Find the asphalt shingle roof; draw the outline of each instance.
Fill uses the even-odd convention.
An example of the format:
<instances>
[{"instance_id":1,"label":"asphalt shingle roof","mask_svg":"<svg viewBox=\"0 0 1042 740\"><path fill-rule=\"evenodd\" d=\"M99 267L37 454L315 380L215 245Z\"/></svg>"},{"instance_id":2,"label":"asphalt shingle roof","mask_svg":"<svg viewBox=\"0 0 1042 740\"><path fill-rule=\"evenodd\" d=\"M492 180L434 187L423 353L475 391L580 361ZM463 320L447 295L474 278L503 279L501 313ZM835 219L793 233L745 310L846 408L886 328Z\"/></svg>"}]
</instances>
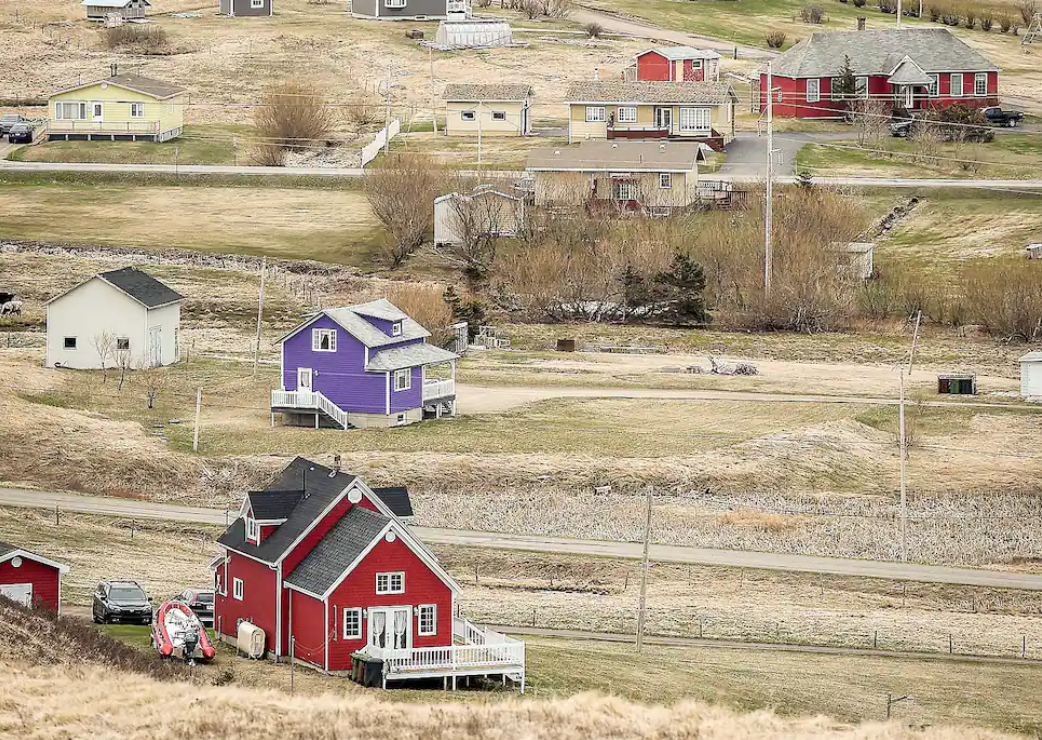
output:
<instances>
[{"instance_id":1,"label":"asphalt shingle roof","mask_svg":"<svg viewBox=\"0 0 1042 740\"><path fill-rule=\"evenodd\" d=\"M667 46L665 47L657 47L641 52L638 56L654 52L672 61L678 61L692 59L719 59L720 55L716 51L696 49L690 46Z\"/></svg>"},{"instance_id":2,"label":"asphalt shingle roof","mask_svg":"<svg viewBox=\"0 0 1042 740\"><path fill-rule=\"evenodd\" d=\"M682 83L660 82L631 82L587 81L572 84L565 93L565 101L573 103L648 104L689 104L722 105L732 101L737 101L737 97L729 83L715 82L686 82Z\"/></svg>"},{"instance_id":3,"label":"asphalt shingle roof","mask_svg":"<svg viewBox=\"0 0 1042 740\"><path fill-rule=\"evenodd\" d=\"M448 84L443 95L445 100L452 102L522 102L531 95L532 89L529 84L520 84L505 83L501 84Z\"/></svg>"},{"instance_id":4,"label":"asphalt shingle roof","mask_svg":"<svg viewBox=\"0 0 1042 740\"><path fill-rule=\"evenodd\" d=\"M386 372L395 370L445 362L459 358L457 354L427 343L415 343L406 346L383 349L370 356L370 360L365 369L371 372Z\"/></svg>"},{"instance_id":5,"label":"asphalt shingle roof","mask_svg":"<svg viewBox=\"0 0 1042 740\"><path fill-rule=\"evenodd\" d=\"M0 541L0 556L6 555L6 554L19 549L21 549L13 545Z\"/></svg>"},{"instance_id":6,"label":"asphalt shingle roof","mask_svg":"<svg viewBox=\"0 0 1042 740\"><path fill-rule=\"evenodd\" d=\"M323 595L355 560L385 528L391 520L384 516L360 506L353 506L332 528L290 574L285 579L287 583L317 595Z\"/></svg>"},{"instance_id":7,"label":"asphalt shingle roof","mask_svg":"<svg viewBox=\"0 0 1042 740\"><path fill-rule=\"evenodd\" d=\"M410 517L414 514L407 487L381 487L383 488L372 488L373 493L390 509L392 513L399 517Z\"/></svg>"},{"instance_id":8,"label":"asphalt shingle roof","mask_svg":"<svg viewBox=\"0 0 1042 740\"><path fill-rule=\"evenodd\" d=\"M836 32L817 32L796 44L773 63L773 75L790 78L808 78L838 76L848 56L854 75L890 75L907 54L926 72L962 72L995 71L1000 68L944 28L917 28Z\"/></svg>"},{"instance_id":9,"label":"asphalt shingle roof","mask_svg":"<svg viewBox=\"0 0 1042 740\"><path fill-rule=\"evenodd\" d=\"M563 147L535 149L530 154L525 168L530 171L606 171L687 172L694 168L700 153L700 145L696 142L649 142L617 141L588 141L581 143L579 147Z\"/></svg>"},{"instance_id":10,"label":"asphalt shingle roof","mask_svg":"<svg viewBox=\"0 0 1042 740\"><path fill-rule=\"evenodd\" d=\"M120 269L101 273L97 276L116 287L148 308L154 308L185 299L181 295L153 277L133 267L127 267Z\"/></svg>"},{"instance_id":11,"label":"asphalt shingle roof","mask_svg":"<svg viewBox=\"0 0 1042 740\"><path fill-rule=\"evenodd\" d=\"M167 82L135 74L120 74L108 78L105 81L159 98L167 98L185 92L186 88Z\"/></svg>"},{"instance_id":12,"label":"asphalt shingle roof","mask_svg":"<svg viewBox=\"0 0 1042 740\"><path fill-rule=\"evenodd\" d=\"M399 343L409 340L430 337L430 332L402 312L385 298L367 303L339 308L327 309L323 312L369 348L375 348ZM384 320L402 321L402 330L400 336L390 336L368 321L365 317L384 318L385 314L396 317ZM310 318L306 323L310 323Z\"/></svg>"},{"instance_id":13,"label":"asphalt shingle roof","mask_svg":"<svg viewBox=\"0 0 1042 740\"><path fill-rule=\"evenodd\" d=\"M266 491L250 492L248 496L254 517L258 520L272 520L287 519L303 497L304 493L301 489L291 491Z\"/></svg>"},{"instance_id":14,"label":"asphalt shingle roof","mask_svg":"<svg viewBox=\"0 0 1042 740\"><path fill-rule=\"evenodd\" d=\"M931 84L932 80L926 74L917 63L910 58L906 56L893 72L889 79L890 83L896 85L912 85L923 86Z\"/></svg>"}]
</instances>

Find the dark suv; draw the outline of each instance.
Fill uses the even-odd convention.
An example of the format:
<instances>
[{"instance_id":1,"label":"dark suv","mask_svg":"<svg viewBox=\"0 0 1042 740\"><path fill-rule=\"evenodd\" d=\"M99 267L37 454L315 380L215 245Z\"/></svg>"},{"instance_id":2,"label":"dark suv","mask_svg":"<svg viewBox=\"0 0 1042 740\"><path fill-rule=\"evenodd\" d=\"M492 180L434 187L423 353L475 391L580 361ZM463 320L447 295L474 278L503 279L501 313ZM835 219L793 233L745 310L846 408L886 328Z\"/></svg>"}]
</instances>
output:
<instances>
[{"instance_id":1,"label":"dark suv","mask_svg":"<svg viewBox=\"0 0 1042 740\"><path fill-rule=\"evenodd\" d=\"M153 614L151 602L138 582L127 580L101 582L93 594L92 615L95 623L121 622L126 623L151 624Z\"/></svg>"},{"instance_id":2,"label":"dark suv","mask_svg":"<svg viewBox=\"0 0 1042 740\"><path fill-rule=\"evenodd\" d=\"M215 593L213 589L186 589L174 597L173 601L186 604L195 614L205 627L214 627L215 614L214 609L214 601Z\"/></svg>"}]
</instances>

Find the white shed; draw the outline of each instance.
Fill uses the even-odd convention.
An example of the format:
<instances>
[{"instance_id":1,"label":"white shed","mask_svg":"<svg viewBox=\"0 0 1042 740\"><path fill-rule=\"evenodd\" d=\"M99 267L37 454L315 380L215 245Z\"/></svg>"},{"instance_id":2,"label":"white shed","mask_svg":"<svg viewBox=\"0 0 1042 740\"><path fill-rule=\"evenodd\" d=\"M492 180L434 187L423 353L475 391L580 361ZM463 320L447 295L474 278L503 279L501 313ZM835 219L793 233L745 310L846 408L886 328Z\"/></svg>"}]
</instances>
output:
<instances>
[{"instance_id":1,"label":"white shed","mask_svg":"<svg viewBox=\"0 0 1042 740\"><path fill-rule=\"evenodd\" d=\"M168 365L177 361L179 354L180 304L185 298L159 281L132 266L95 275L47 303L47 330L46 365L82 369L96 369L115 366L124 360L131 362L134 367Z\"/></svg>"},{"instance_id":2,"label":"white shed","mask_svg":"<svg viewBox=\"0 0 1042 740\"><path fill-rule=\"evenodd\" d=\"M462 243L461 234L467 232L509 237L516 235L524 222L524 197L499 190L487 185L477 186L471 194L462 195L455 192L440 196L434 200L434 240L436 245L454 245Z\"/></svg>"},{"instance_id":3,"label":"white shed","mask_svg":"<svg viewBox=\"0 0 1042 740\"><path fill-rule=\"evenodd\" d=\"M1036 350L1021 356L1019 360L1021 368L1021 397L1042 397L1042 351Z\"/></svg>"}]
</instances>

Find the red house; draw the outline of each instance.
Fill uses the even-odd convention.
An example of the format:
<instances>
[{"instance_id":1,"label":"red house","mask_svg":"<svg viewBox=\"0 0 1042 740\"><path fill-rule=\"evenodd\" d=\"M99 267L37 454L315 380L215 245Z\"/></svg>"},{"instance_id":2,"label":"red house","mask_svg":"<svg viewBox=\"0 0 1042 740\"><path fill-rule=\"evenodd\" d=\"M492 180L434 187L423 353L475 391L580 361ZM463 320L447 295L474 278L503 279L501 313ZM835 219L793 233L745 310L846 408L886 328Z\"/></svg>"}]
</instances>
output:
<instances>
[{"instance_id":1,"label":"red house","mask_svg":"<svg viewBox=\"0 0 1042 740\"><path fill-rule=\"evenodd\" d=\"M719 82L720 55L714 51L696 49L688 46L655 47L636 55L634 63L623 71L623 82L649 81L676 82Z\"/></svg>"},{"instance_id":2,"label":"red house","mask_svg":"<svg viewBox=\"0 0 1042 740\"><path fill-rule=\"evenodd\" d=\"M69 570L67 566L15 546L0 542L0 595L4 596L27 606L35 606L61 613L61 577Z\"/></svg>"},{"instance_id":3,"label":"red house","mask_svg":"<svg viewBox=\"0 0 1042 740\"><path fill-rule=\"evenodd\" d=\"M525 644L496 632L484 630L455 614L459 586L398 516L412 514L402 489L371 489L359 478L297 457L266 490L246 494L238 517L217 540L225 555L215 558L215 627L221 639L235 642L240 622L249 622L265 630L267 650L278 660L287 658L334 675L349 672L357 657L381 670L381 682L440 677L455 687L458 676L494 676L518 681L524 690Z\"/></svg>"},{"instance_id":4,"label":"red house","mask_svg":"<svg viewBox=\"0 0 1042 740\"><path fill-rule=\"evenodd\" d=\"M943 107L957 103L972 107L986 107L998 104L998 76L1001 69L942 27L814 33L785 52L773 65L774 115L805 118L836 118L844 115L850 101L836 88L847 58L856 80L855 98L882 101L887 108L915 110ZM766 107L767 76L761 71L759 93L761 110Z\"/></svg>"}]
</instances>

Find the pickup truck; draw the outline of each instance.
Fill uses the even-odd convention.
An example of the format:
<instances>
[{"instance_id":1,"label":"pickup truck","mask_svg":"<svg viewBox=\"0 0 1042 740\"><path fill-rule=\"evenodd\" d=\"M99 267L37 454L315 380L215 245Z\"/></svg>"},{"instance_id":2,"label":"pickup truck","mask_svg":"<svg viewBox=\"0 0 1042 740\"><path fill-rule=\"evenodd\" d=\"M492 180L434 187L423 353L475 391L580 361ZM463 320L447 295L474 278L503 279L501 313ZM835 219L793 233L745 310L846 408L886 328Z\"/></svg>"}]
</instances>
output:
<instances>
[{"instance_id":1,"label":"pickup truck","mask_svg":"<svg viewBox=\"0 0 1042 740\"><path fill-rule=\"evenodd\" d=\"M988 120L993 126L1008 127L1014 127L1018 125L1024 116L1023 112L1016 110L1005 110L999 107L988 107L982 111Z\"/></svg>"}]
</instances>

